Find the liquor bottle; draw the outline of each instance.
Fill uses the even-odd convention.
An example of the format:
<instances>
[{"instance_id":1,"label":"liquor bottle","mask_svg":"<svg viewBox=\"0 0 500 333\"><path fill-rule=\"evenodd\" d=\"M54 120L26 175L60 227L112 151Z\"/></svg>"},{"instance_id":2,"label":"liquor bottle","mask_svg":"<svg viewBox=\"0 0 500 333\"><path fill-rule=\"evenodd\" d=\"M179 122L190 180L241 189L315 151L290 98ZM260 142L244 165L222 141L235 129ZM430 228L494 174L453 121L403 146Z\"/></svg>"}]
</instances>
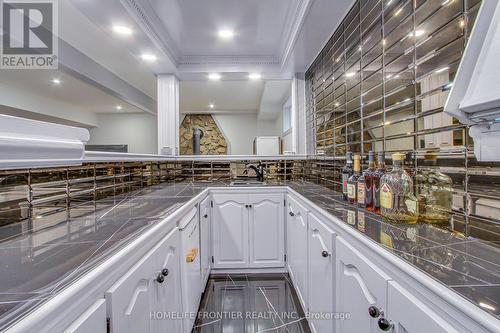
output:
<instances>
[{"instance_id":1,"label":"liquor bottle","mask_svg":"<svg viewBox=\"0 0 500 333\"><path fill-rule=\"evenodd\" d=\"M378 152L378 163L377 168L373 174L372 187L372 196L373 194L372 208L368 207L368 210L371 210L380 215L380 187L381 183L380 183L382 176L386 173L385 158L385 152Z\"/></svg>"},{"instance_id":2,"label":"liquor bottle","mask_svg":"<svg viewBox=\"0 0 500 333\"><path fill-rule=\"evenodd\" d=\"M362 176L358 179L358 205L361 207L366 208L371 211L373 210L373 176L375 172L374 152L370 150L369 155L369 163L368 168L364 171Z\"/></svg>"},{"instance_id":3,"label":"liquor bottle","mask_svg":"<svg viewBox=\"0 0 500 333\"><path fill-rule=\"evenodd\" d=\"M350 176L351 176L353 172L353 168L352 166L353 162L352 157L352 152L348 152L346 155L346 164L342 170L342 187L343 197L346 202L348 199L348 191L347 193L348 187L348 180Z\"/></svg>"},{"instance_id":4,"label":"liquor bottle","mask_svg":"<svg viewBox=\"0 0 500 333\"><path fill-rule=\"evenodd\" d=\"M419 206L419 221L433 223L448 223L452 210L452 200L453 196L452 179L445 174L436 169L437 155L431 153L424 156L425 160L430 164L430 168L419 168L415 177L417 195Z\"/></svg>"},{"instance_id":5,"label":"liquor bottle","mask_svg":"<svg viewBox=\"0 0 500 333\"><path fill-rule=\"evenodd\" d=\"M381 181L380 199L381 207L381 214L388 219L394 222L405 223L416 223L418 218L418 204L417 199L413 193L414 188L412 179L408 173L402 167L405 155L398 153L392 155L393 161L393 169L389 172L382 176Z\"/></svg>"},{"instance_id":6,"label":"liquor bottle","mask_svg":"<svg viewBox=\"0 0 500 333\"><path fill-rule=\"evenodd\" d=\"M348 190L348 202L352 204L356 204L357 202L357 186L358 180L360 176L360 168L361 170L360 161L360 156L355 154L354 159L354 163L353 174L349 177L347 187L348 187L347 192Z\"/></svg>"}]
</instances>

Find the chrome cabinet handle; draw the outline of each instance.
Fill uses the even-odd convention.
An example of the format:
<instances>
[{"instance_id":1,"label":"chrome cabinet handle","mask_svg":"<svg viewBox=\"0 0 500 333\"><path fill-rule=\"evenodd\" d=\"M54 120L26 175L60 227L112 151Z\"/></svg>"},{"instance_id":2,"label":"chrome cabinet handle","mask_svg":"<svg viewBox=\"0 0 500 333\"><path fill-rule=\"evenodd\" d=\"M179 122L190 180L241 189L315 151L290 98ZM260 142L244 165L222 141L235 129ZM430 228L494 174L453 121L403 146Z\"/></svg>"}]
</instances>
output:
<instances>
[{"instance_id":1,"label":"chrome cabinet handle","mask_svg":"<svg viewBox=\"0 0 500 333\"><path fill-rule=\"evenodd\" d=\"M394 326L393 322L383 317L379 319L378 322L379 329L383 331L387 331L391 330Z\"/></svg>"},{"instance_id":2,"label":"chrome cabinet handle","mask_svg":"<svg viewBox=\"0 0 500 333\"><path fill-rule=\"evenodd\" d=\"M159 273L156 278L156 281L159 283L163 283L165 280L165 278L163 274L161 273Z\"/></svg>"},{"instance_id":3,"label":"chrome cabinet handle","mask_svg":"<svg viewBox=\"0 0 500 333\"><path fill-rule=\"evenodd\" d=\"M369 307L368 312L370 316L370 317L374 318L378 318L383 312L376 306L373 305Z\"/></svg>"},{"instance_id":4,"label":"chrome cabinet handle","mask_svg":"<svg viewBox=\"0 0 500 333\"><path fill-rule=\"evenodd\" d=\"M291 210L289 213L289 215L293 217L294 215L295 217L295 212L294 214Z\"/></svg>"},{"instance_id":5,"label":"chrome cabinet handle","mask_svg":"<svg viewBox=\"0 0 500 333\"><path fill-rule=\"evenodd\" d=\"M205 219L208 218L208 214L204 214L203 216Z\"/></svg>"}]
</instances>

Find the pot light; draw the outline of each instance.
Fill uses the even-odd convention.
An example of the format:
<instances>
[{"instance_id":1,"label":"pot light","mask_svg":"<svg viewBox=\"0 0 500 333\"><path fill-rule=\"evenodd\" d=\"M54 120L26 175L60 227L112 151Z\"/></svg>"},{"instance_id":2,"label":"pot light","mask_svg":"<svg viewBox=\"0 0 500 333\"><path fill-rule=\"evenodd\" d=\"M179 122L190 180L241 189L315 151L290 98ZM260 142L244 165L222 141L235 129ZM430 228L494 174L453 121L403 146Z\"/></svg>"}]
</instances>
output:
<instances>
[{"instance_id":1,"label":"pot light","mask_svg":"<svg viewBox=\"0 0 500 333\"><path fill-rule=\"evenodd\" d=\"M257 80L261 79L261 74L257 73L250 73L248 77L249 77L249 79L253 80Z\"/></svg>"},{"instance_id":2,"label":"pot light","mask_svg":"<svg viewBox=\"0 0 500 333\"><path fill-rule=\"evenodd\" d=\"M141 55L142 60L149 61L149 62L153 62L157 60L157 57L153 54L152 54L145 53Z\"/></svg>"},{"instance_id":3,"label":"pot light","mask_svg":"<svg viewBox=\"0 0 500 333\"><path fill-rule=\"evenodd\" d=\"M132 35L133 31L131 28L121 25L116 25L114 26L113 27L113 31L118 34L122 35L126 35L127 36Z\"/></svg>"},{"instance_id":4,"label":"pot light","mask_svg":"<svg viewBox=\"0 0 500 333\"><path fill-rule=\"evenodd\" d=\"M213 104L209 104L209 108L212 109L216 108L215 107L215 105Z\"/></svg>"},{"instance_id":5,"label":"pot light","mask_svg":"<svg viewBox=\"0 0 500 333\"><path fill-rule=\"evenodd\" d=\"M50 81L55 85L59 85L63 82L59 79L55 78Z\"/></svg>"},{"instance_id":6,"label":"pot light","mask_svg":"<svg viewBox=\"0 0 500 333\"><path fill-rule=\"evenodd\" d=\"M208 75L209 80L216 81L220 80L221 79L221 75L217 73L212 73Z\"/></svg>"},{"instance_id":7,"label":"pot light","mask_svg":"<svg viewBox=\"0 0 500 333\"><path fill-rule=\"evenodd\" d=\"M117 105L116 108L116 110L120 111L121 110L124 108L120 105Z\"/></svg>"},{"instance_id":8,"label":"pot light","mask_svg":"<svg viewBox=\"0 0 500 333\"><path fill-rule=\"evenodd\" d=\"M356 72L349 72L344 75L348 78L352 77L356 75Z\"/></svg>"},{"instance_id":9,"label":"pot light","mask_svg":"<svg viewBox=\"0 0 500 333\"><path fill-rule=\"evenodd\" d=\"M218 34L219 38L224 39L232 39L234 36L234 32L232 30L226 29L222 29L218 31Z\"/></svg>"}]
</instances>

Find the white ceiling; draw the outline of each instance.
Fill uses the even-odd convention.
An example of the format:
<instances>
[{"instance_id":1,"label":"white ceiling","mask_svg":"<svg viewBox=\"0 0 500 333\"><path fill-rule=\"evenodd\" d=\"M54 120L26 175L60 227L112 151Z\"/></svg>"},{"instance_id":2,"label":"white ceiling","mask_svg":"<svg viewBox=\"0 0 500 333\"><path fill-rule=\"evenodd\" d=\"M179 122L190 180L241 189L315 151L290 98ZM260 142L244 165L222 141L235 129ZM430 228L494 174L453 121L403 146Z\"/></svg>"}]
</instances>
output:
<instances>
[{"instance_id":1,"label":"white ceiling","mask_svg":"<svg viewBox=\"0 0 500 333\"><path fill-rule=\"evenodd\" d=\"M200 81L180 81L180 109L182 113L198 113L202 112L227 113L257 113L259 108L262 94L264 87L264 82L260 81L218 81L214 82ZM209 108L210 103L215 105L213 110Z\"/></svg>"}]
</instances>

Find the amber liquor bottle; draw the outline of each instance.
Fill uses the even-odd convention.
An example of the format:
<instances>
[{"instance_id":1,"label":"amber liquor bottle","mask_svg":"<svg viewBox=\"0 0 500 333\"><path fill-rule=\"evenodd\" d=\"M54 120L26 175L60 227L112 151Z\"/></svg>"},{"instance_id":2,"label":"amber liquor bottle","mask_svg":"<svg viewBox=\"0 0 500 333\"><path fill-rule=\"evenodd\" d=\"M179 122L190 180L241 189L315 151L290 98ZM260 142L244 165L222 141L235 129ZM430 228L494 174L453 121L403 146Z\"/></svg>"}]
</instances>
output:
<instances>
[{"instance_id":1,"label":"amber liquor bottle","mask_svg":"<svg viewBox=\"0 0 500 333\"><path fill-rule=\"evenodd\" d=\"M377 168L373 174L372 181L372 198L373 198L371 207L367 207L369 211L374 211L375 213L380 214L380 181L382 176L386 173L385 156L385 152L383 151L378 153L378 163Z\"/></svg>"},{"instance_id":2,"label":"amber liquor bottle","mask_svg":"<svg viewBox=\"0 0 500 333\"><path fill-rule=\"evenodd\" d=\"M353 173L353 169L352 165L353 163L352 156L352 152L348 152L346 155L346 164L342 170L342 186L343 198L346 202L348 199L348 182L349 178Z\"/></svg>"},{"instance_id":3,"label":"amber liquor bottle","mask_svg":"<svg viewBox=\"0 0 500 333\"><path fill-rule=\"evenodd\" d=\"M374 152L370 150L369 155L369 162L368 169L365 170L363 174L358 181L358 206L365 208L370 211L373 211L373 178L375 171Z\"/></svg>"},{"instance_id":4,"label":"amber liquor bottle","mask_svg":"<svg viewBox=\"0 0 500 333\"><path fill-rule=\"evenodd\" d=\"M349 177L347 185L348 198L348 202L352 204L356 204L357 202L357 196L358 188L357 186L360 175L361 166L360 165L360 156L355 154L354 159L354 163L353 174Z\"/></svg>"}]
</instances>

